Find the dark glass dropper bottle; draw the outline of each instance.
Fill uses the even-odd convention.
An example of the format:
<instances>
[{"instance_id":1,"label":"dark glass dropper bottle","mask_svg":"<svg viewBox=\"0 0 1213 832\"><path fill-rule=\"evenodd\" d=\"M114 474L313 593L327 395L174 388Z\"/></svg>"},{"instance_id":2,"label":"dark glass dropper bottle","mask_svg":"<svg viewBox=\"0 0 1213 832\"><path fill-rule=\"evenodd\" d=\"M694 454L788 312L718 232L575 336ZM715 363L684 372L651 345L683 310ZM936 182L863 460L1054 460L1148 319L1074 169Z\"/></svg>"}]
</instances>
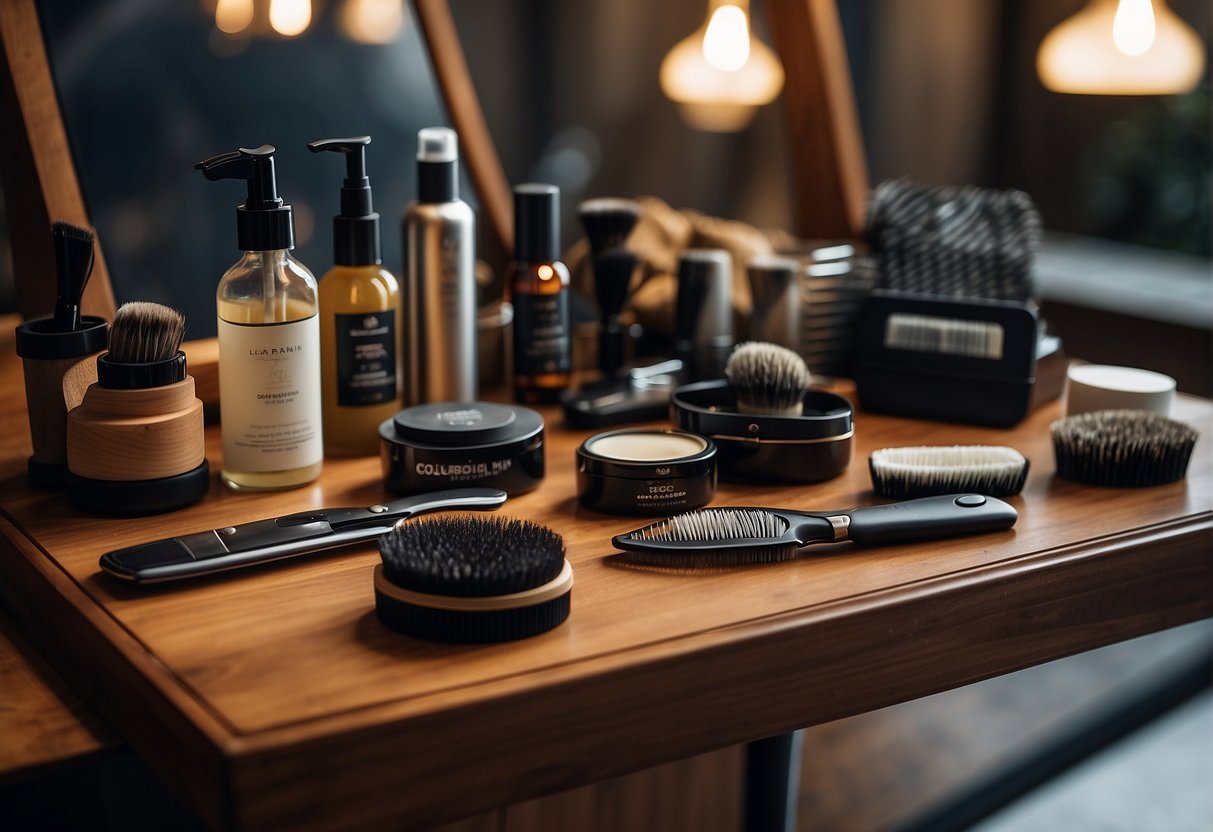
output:
<instances>
[{"instance_id":1,"label":"dark glass dropper bottle","mask_svg":"<svg viewBox=\"0 0 1213 832\"><path fill-rule=\"evenodd\" d=\"M564 263L559 260L559 190L555 185L532 183L515 187L515 258L506 274L514 309L513 332L515 393L517 401L525 403L555 403L571 382L569 294L570 274Z\"/></svg>"}]
</instances>

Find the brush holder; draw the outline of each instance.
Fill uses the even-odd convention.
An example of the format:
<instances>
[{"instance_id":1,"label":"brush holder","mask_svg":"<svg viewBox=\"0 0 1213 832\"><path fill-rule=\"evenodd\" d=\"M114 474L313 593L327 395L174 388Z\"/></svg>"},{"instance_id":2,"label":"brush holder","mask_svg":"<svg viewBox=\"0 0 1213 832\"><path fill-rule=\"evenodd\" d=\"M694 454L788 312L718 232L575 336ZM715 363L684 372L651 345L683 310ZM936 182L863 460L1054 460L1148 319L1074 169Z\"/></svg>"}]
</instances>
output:
<instances>
[{"instance_id":1,"label":"brush holder","mask_svg":"<svg viewBox=\"0 0 1213 832\"><path fill-rule=\"evenodd\" d=\"M17 327L16 350L22 361L33 453L28 463L28 481L33 487L54 489L62 488L67 465L66 430L68 412L79 404L88 386L97 380L96 356L107 347L109 323L100 317L85 316L77 329L65 332L57 330L53 317L31 321Z\"/></svg>"},{"instance_id":2,"label":"brush holder","mask_svg":"<svg viewBox=\"0 0 1213 832\"><path fill-rule=\"evenodd\" d=\"M125 516L156 513L181 508L200 499L209 487L209 467L205 457L203 406L195 394L195 381L185 373L185 354L179 353L174 359L146 364L118 364L103 356L97 360L99 382L88 387L80 405L69 413L67 429L68 496L82 510L99 514Z\"/></svg>"},{"instance_id":3,"label":"brush holder","mask_svg":"<svg viewBox=\"0 0 1213 832\"><path fill-rule=\"evenodd\" d=\"M802 416L753 415L738 412L737 398L728 381L723 379L685 385L672 392L670 405L671 419L677 427L710 439L717 447L717 463L721 480L757 483L808 483L825 481L840 475L851 460L853 431L852 406L846 398L826 391L811 390L804 395Z\"/></svg>"}]
</instances>

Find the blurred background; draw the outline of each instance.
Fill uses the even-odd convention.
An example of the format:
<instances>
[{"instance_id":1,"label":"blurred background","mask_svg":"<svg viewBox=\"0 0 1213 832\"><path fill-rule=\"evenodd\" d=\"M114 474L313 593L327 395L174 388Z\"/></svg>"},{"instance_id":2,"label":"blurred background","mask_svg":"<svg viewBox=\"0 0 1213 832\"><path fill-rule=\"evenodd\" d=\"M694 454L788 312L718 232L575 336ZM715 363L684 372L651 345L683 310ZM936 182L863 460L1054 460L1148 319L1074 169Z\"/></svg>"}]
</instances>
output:
<instances>
[{"instance_id":1,"label":"blurred background","mask_svg":"<svg viewBox=\"0 0 1213 832\"><path fill-rule=\"evenodd\" d=\"M80 0L71 4L43 3L43 25L89 213L100 233L118 297L161 300L184 308L193 338L214 334L213 288L235 257L234 209L245 197L240 183L208 183L192 167L197 160L241 146L277 145L280 194L295 206L299 258L320 275L331 262L330 223L342 174L340 160L306 153L306 141L337 135L372 134L368 163L383 227L385 265L400 270L398 216L413 194L416 129L447 120L409 4L393 0ZM1171 250L1206 259L1210 256L1210 97L1208 75L1189 93L1163 96L1069 95L1046 91L1035 69L1035 54L1047 32L1084 6L1082 0L853 0L839 4L872 183L891 178L1024 189L1037 201L1047 229ZM793 228L788 137L779 100L755 110L751 123L726 133L690 127L658 83L662 60L675 44L705 24L706 0L582 2L578 0L454 1L452 10L488 123L509 181L546 180L562 187L567 244L580 234L572 220L577 201L596 195L655 195L672 204L779 230ZM1208 44L1211 6L1201 0L1176 0L1171 6ZM0 302L11 308L11 265L0 239ZM757 40L771 42L760 0L749 14ZM464 197L475 203L475 193L464 176Z\"/></svg>"}]
</instances>

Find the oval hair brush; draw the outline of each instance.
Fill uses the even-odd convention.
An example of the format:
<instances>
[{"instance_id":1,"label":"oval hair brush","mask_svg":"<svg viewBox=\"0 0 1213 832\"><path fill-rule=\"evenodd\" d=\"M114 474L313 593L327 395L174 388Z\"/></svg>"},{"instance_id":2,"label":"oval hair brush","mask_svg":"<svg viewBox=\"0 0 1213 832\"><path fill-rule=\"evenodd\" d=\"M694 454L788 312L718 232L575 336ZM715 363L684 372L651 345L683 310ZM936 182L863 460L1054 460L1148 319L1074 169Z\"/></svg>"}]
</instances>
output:
<instances>
[{"instance_id":1,"label":"oval hair brush","mask_svg":"<svg viewBox=\"0 0 1213 832\"><path fill-rule=\"evenodd\" d=\"M1015 508L993 497L970 493L944 495L884 505L835 511L809 512L782 509L743 507L713 507L685 513L612 538L613 545L629 554L630 561L662 566L724 566L783 561L795 557L797 550L812 543L831 543L851 540L860 545L908 542L1010 529L1018 519Z\"/></svg>"},{"instance_id":2,"label":"oval hair brush","mask_svg":"<svg viewBox=\"0 0 1213 832\"><path fill-rule=\"evenodd\" d=\"M739 412L746 413L785 416L800 416L803 412L803 400L811 381L811 375L803 359L795 352L785 347L765 342L747 342L737 346L730 355L726 364L725 374L736 394Z\"/></svg>"},{"instance_id":3,"label":"oval hair brush","mask_svg":"<svg viewBox=\"0 0 1213 832\"><path fill-rule=\"evenodd\" d=\"M1183 478L1199 433L1189 425L1151 412L1130 410L1102 410L1068 416L1053 423L1050 428L1055 454L1057 476L1085 484L1119 487L1145 487L1175 482Z\"/></svg>"},{"instance_id":4,"label":"oval hair brush","mask_svg":"<svg viewBox=\"0 0 1213 832\"><path fill-rule=\"evenodd\" d=\"M903 499L969 491L996 497L1014 496L1020 493L1026 480L1030 462L1018 451L1006 446L975 445L971 446L925 446L885 448L873 451L869 458L869 468L874 490L878 496L890 499Z\"/></svg>"},{"instance_id":5,"label":"oval hair brush","mask_svg":"<svg viewBox=\"0 0 1213 832\"><path fill-rule=\"evenodd\" d=\"M487 643L519 639L542 633L559 625L569 616L574 572L566 558L563 538L546 527L523 520L505 518L445 517L398 524L378 541L383 563L375 568L374 583L377 616L386 626L410 636L447 643Z\"/></svg>"}]
</instances>

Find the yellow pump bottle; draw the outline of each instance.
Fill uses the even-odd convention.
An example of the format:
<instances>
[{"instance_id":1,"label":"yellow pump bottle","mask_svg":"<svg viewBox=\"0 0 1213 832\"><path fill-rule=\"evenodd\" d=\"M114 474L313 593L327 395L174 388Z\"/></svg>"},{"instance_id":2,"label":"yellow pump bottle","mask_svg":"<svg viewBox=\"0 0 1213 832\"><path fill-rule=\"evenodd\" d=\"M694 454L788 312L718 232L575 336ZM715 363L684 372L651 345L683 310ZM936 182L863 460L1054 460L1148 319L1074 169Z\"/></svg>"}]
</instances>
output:
<instances>
[{"instance_id":1,"label":"yellow pump bottle","mask_svg":"<svg viewBox=\"0 0 1213 832\"><path fill-rule=\"evenodd\" d=\"M396 277L382 267L378 214L373 211L370 184L366 175L365 148L371 138L365 137L312 141L308 146L312 152L332 151L346 154L347 172L341 191L341 213L334 218L334 267L321 278L319 288L323 433L325 456L375 455L379 448L378 426L399 410L399 370L401 362L399 287Z\"/></svg>"}]
</instances>

